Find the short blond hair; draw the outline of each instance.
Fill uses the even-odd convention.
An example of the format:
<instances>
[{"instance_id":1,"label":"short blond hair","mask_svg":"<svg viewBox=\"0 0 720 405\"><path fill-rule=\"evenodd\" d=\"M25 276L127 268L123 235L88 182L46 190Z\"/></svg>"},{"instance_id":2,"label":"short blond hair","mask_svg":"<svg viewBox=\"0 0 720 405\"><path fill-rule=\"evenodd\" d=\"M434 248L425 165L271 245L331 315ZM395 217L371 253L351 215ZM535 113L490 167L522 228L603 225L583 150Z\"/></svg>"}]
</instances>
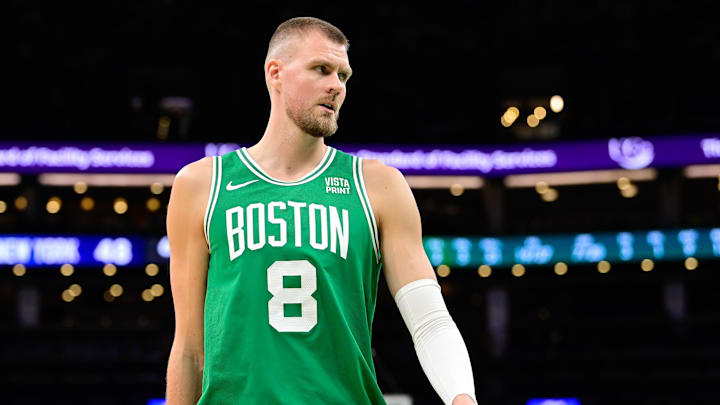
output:
<instances>
[{"instance_id":1,"label":"short blond hair","mask_svg":"<svg viewBox=\"0 0 720 405\"><path fill-rule=\"evenodd\" d=\"M275 31L270 40L266 56L265 63L272 57L275 52L285 41L294 36L299 35L305 35L314 30L319 31L332 41L340 45L344 46L346 51L349 49L349 42L347 38L340 29L326 21L313 17L294 17L280 24Z\"/></svg>"}]
</instances>

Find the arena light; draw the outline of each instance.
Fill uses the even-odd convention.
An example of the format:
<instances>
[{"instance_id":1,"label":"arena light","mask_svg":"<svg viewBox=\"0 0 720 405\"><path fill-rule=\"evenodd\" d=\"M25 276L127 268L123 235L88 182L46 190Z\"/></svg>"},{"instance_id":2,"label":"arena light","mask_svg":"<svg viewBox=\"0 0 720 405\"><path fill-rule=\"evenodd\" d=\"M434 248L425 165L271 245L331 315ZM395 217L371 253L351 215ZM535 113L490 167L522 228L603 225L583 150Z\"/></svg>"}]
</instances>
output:
<instances>
[{"instance_id":1,"label":"arena light","mask_svg":"<svg viewBox=\"0 0 720 405\"><path fill-rule=\"evenodd\" d=\"M514 277L522 277L525 273L525 267L521 264L516 264L512 266L511 271Z\"/></svg>"},{"instance_id":2,"label":"arena light","mask_svg":"<svg viewBox=\"0 0 720 405\"><path fill-rule=\"evenodd\" d=\"M16 276L20 277L26 274L26 267L22 264L15 264L13 267L13 274Z\"/></svg>"},{"instance_id":3,"label":"arena light","mask_svg":"<svg viewBox=\"0 0 720 405\"><path fill-rule=\"evenodd\" d=\"M655 266L654 262L652 260L648 259L644 259L641 263L641 268L644 272L648 272L653 270Z\"/></svg>"},{"instance_id":4,"label":"arena light","mask_svg":"<svg viewBox=\"0 0 720 405\"><path fill-rule=\"evenodd\" d=\"M714 165L692 165L688 166L684 169L684 173L685 177L690 178L717 178L720 174L720 165L712 164Z\"/></svg>"},{"instance_id":5,"label":"arena light","mask_svg":"<svg viewBox=\"0 0 720 405\"><path fill-rule=\"evenodd\" d=\"M621 189L621 195L626 198L634 198L638 193L638 189L636 185L630 184L627 188Z\"/></svg>"},{"instance_id":6,"label":"arena light","mask_svg":"<svg viewBox=\"0 0 720 405\"><path fill-rule=\"evenodd\" d=\"M607 261L603 260L603 261L598 262L597 267L598 271L603 274L609 272L611 269L611 264Z\"/></svg>"},{"instance_id":7,"label":"arena light","mask_svg":"<svg viewBox=\"0 0 720 405\"><path fill-rule=\"evenodd\" d=\"M60 267L60 271L62 275L67 277L71 276L74 272L74 267L72 264L66 263Z\"/></svg>"},{"instance_id":8,"label":"arena light","mask_svg":"<svg viewBox=\"0 0 720 405\"><path fill-rule=\"evenodd\" d=\"M550 102L550 107L553 112L558 113L562 111L564 107L564 102L563 98L559 95L555 95L551 97Z\"/></svg>"},{"instance_id":9,"label":"arena light","mask_svg":"<svg viewBox=\"0 0 720 405\"><path fill-rule=\"evenodd\" d=\"M128 209L128 204L126 199L122 197L119 197L114 200L113 207L114 210L117 214L122 215L126 213Z\"/></svg>"},{"instance_id":10,"label":"arena light","mask_svg":"<svg viewBox=\"0 0 720 405\"><path fill-rule=\"evenodd\" d=\"M539 183L544 183L550 186L559 186L589 184L600 183L613 183L617 182L619 178L624 177L636 181L650 181L657 178L657 171L654 169L642 169L640 170L606 170L574 172L554 173L534 174L512 175L506 176L504 181L506 186L510 188L518 188L537 187Z\"/></svg>"},{"instance_id":11,"label":"arena light","mask_svg":"<svg viewBox=\"0 0 720 405\"><path fill-rule=\"evenodd\" d=\"M20 174L16 173L0 173L0 186L15 186L21 183L21 178Z\"/></svg>"},{"instance_id":12,"label":"arena light","mask_svg":"<svg viewBox=\"0 0 720 405\"><path fill-rule=\"evenodd\" d=\"M123 291L123 287L119 284L113 284L108 291L112 297L116 298L122 295L124 290Z\"/></svg>"},{"instance_id":13,"label":"arena light","mask_svg":"<svg viewBox=\"0 0 720 405\"><path fill-rule=\"evenodd\" d=\"M559 194L557 190L553 188L548 188L548 190L540 195L544 202L553 202L557 200L559 196Z\"/></svg>"},{"instance_id":14,"label":"arena light","mask_svg":"<svg viewBox=\"0 0 720 405\"><path fill-rule=\"evenodd\" d=\"M80 203L81 209L85 211L90 211L94 208L95 204L94 199L91 197L85 196L87 197L83 197Z\"/></svg>"},{"instance_id":15,"label":"arena light","mask_svg":"<svg viewBox=\"0 0 720 405\"><path fill-rule=\"evenodd\" d=\"M150 197L146 202L146 207L149 211L153 212L157 211L160 207L161 203L160 203L159 199L158 199L154 197Z\"/></svg>"},{"instance_id":16,"label":"arena light","mask_svg":"<svg viewBox=\"0 0 720 405\"><path fill-rule=\"evenodd\" d=\"M164 291L164 287L160 284L155 284L150 288L151 294L155 297L159 297L163 295Z\"/></svg>"},{"instance_id":17,"label":"arena light","mask_svg":"<svg viewBox=\"0 0 720 405\"><path fill-rule=\"evenodd\" d=\"M59 212L62 206L62 202L60 198L56 196L54 196L50 198L46 204L46 211L51 214L55 214Z\"/></svg>"},{"instance_id":18,"label":"arena light","mask_svg":"<svg viewBox=\"0 0 720 405\"><path fill-rule=\"evenodd\" d=\"M28 204L28 200L25 196L21 195L16 198L14 202L15 208L19 211L23 211L27 208Z\"/></svg>"},{"instance_id":19,"label":"arena light","mask_svg":"<svg viewBox=\"0 0 720 405\"><path fill-rule=\"evenodd\" d=\"M528 116L526 120L529 127L533 128L538 126L540 121L538 117L533 114L532 114Z\"/></svg>"},{"instance_id":20,"label":"arena light","mask_svg":"<svg viewBox=\"0 0 720 405\"><path fill-rule=\"evenodd\" d=\"M502 126L505 127L509 127L513 124L507 121L504 114L502 117L501 115L501 119L500 121Z\"/></svg>"},{"instance_id":21,"label":"arena light","mask_svg":"<svg viewBox=\"0 0 720 405\"><path fill-rule=\"evenodd\" d=\"M67 289L63 291L61 295L62 300L66 302L72 302L74 299L75 298L70 290Z\"/></svg>"},{"instance_id":22,"label":"arena light","mask_svg":"<svg viewBox=\"0 0 720 405\"><path fill-rule=\"evenodd\" d=\"M607 261L602 261L598 263L597 268L598 272L602 274L604 274L608 273L611 269L611 267Z\"/></svg>"},{"instance_id":23,"label":"arena light","mask_svg":"<svg viewBox=\"0 0 720 405\"><path fill-rule=\"evenodd\" d=\"M82 287L78 284L72 284L68 289L68 291L73 295L71 296L75 297L79 296L82 292Z\"/></svg>"},{"instance_id":24,"label":"arena light","mask_svg":"<svg viewBox=\"0 0 720 405\"><path fill-rule=\"evenodd\" d=\"M158 265L153 263L150 263L146 265L145 270L146 274L149 276L153 277L157 275L159 271L159 267Z\"/></svg>"},{"instance_id":25,"label":"arena light","mask_svg":"<svg viewBox=\"0 0 720 405\"><path fill-rule=\"evenodd\" d=\"M626 177L622 176L624 177L620 177L617 181L617 185L620 191L625 190L629 188L632 184L630 180Z\"/></svg>"},{"instance_id":26,"label":"arena light","mask_svg":"<svg viewBox=\"0 0 720 405\"><path fill-rule=\"evenodd\" d=\"M508 127L512 125L514 122L519 116L519 109L514 106L510 106L504 113L501 118L501 123L504 127Z\"/></svg>"},{"instance_id":27,"label":"arena light","mask_svg":"<svg viewBox=\"0 0 720 405\"><path fill-rule=\"evenodd\" d=\"M550 189L550 188L548 183L544 181L539 181L541 182L536 183L535 188L537 193L542 195L543 194L547 193Z\"/></svg>"},{"instance_id":28,"label":"arena light","mask_svg":"<svg viewBox=\"0 0 720 405\"><path fill-rule=\"evenodd\" d=\"M450 186L450 192L452 195L457 197L462 195L464 192L464 187L461 185L463 184L456 183Z\"/></svg>"},{"instance_id":29,"label":"arena light","mask_svg":"<svg viewBox=\"0 0 720 405\"><path fill-rule=\"evenodd\" d=\"M98 174L76 173L43 173L38 176L38 183L47 186L74 186L78 183L84 183L85 187L90 186L113 187L150 187L154 185L156 190L161 186L172 186L175 174Z\"/></svg>"},{"instance_id":30,"label":"arena light","mask_svg":"<svg viewBox=\"0 0 720 405\"><path fill-rule=\"evenodd\" d=\"M142 292L141 296L143 300L143 301L148 302L152 301L155 298L150 289L146 289Z\"/></svg>"},{"instance_id":31,"label":"arena light","mask_svg":"<svg viewBox=\"0 0 720 405\"><path fill-rule=\"evenodd\" d=\"M74 191L78 194L83 194L87 191L88 187L87 183L86 183L82 181L77 181L73 186Z\"/></svg>"},{"instance_id":32,"label":"arena light","mask_svg":"<svg viewBox=\"0 0 720 405\"><path fill-rule=\"evenodd\" d=\"M109 263L103 266L103 272L105 275L110 277L115 275L117 272L117 267L114 265L110 263Z\"/></svg>"},{"instance_id":33,"label":"arena light","mask_svg":"<svg viewBox=\"0 0 720 405\"><path fill-rule=\"evenodd\" d=\"M407 175L405 178L409 186L414 189L449 189L453 187L461 186L463 190L470 189L479 189L484 186L484 182L483 178L475 176L423 176Z\"/></svg>"},{"instance_id":34,"label":"arena light","mask_svg":"<svg viewBox=\"0 0 720 405\"><path fill-rule=\"evenodd\" d=\"M155 182L150 185L150 189L153 194L158 195L162 193L164 189L164 185L162 183L158 182Z\"/></svg>"}]
</instances>

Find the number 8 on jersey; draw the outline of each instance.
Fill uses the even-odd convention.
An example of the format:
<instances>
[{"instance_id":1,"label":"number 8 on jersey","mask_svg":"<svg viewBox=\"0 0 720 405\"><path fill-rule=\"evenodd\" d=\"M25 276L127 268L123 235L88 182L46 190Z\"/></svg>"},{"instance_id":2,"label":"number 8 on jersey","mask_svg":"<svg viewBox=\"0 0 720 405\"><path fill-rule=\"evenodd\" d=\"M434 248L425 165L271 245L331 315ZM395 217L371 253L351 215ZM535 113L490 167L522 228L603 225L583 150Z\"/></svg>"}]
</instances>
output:
<instances>
[{"instance_id":1,"label":"number 8 on jersey","mask_svg":"<svg viewBox=\"0 0 720 405\"><path fill-rule=\"evenodd\" d=\"M268 290L274 297L268 301L269 322L278 332L309 332L317 323L317 301L311 295L317 289L317 279L316 268L306 260L296 260L294 261L275 261L267 270L267 276ZM300 304L302 316L298 317L287 317L284 313L284 304ZM283 286L284 276L300 276L300 288L287 288Z\"/></svg>"}]
</instances>

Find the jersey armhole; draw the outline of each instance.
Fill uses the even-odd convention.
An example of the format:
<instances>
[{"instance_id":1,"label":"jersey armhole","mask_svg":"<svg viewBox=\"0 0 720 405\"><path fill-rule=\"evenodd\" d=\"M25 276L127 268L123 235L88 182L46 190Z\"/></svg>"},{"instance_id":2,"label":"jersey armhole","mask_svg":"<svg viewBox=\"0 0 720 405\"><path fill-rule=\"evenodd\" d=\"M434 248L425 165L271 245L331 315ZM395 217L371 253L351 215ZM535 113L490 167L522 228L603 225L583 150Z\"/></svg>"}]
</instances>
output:
<instances>
[{"instance_id":1,"label":"jersey armhole","mask_svg":"<svg viewBox=\"0 0 720 405\"><path fill-rule=\"evenodd\" d=\"M209 239L210 227L212 216L218 196L222 177L222 160L220 156L213 156L212 176L210 186L209 194L203 222L205 239L208 247L208 251L211 252L211 245Z\"/></svg>"},{"instance_id":2,"label":"jersey armhole","mask_svg":"<svg viewBox=\"0 0 720 405\"><path fill-rule=\"evenodd\" d=\"M375 217L365 185L362 170L363 159L353 155L353 175L355 184L355 188L357 192L366 217L376 259L379 264L380 261L380 248L377 227Z\"/></svg>"}]
</instances>

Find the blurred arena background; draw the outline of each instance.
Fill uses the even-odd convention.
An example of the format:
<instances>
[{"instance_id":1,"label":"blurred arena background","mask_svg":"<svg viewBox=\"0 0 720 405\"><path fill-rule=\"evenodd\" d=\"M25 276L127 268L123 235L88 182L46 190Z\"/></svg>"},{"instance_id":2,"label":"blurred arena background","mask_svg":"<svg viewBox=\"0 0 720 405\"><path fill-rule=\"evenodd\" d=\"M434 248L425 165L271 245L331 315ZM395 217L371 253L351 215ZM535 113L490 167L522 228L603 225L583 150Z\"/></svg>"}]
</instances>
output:
<instances>
[{"instance_id":1,"label":"blurred arena background","mask_svg":"<svg viewBox=\"0 0 720 405\"><path fill-rule=\"evenodd\" d=\"M419 5L414 2L304 5L252 1L223 5L177 0L73 4L12 1L6 4L2 119L0 125L0 353L4 404L161 404L174 325L165 234L165 213L174 172L190 161L257 142L264 130L270 108L261 69L268 41L277 24L292 16L313 15L339 26L350 39L350 61L354 71L337 134L327 142L346 151L379 158L401 169L413 188L423 219L426 251L437 271L447 304L466 341L474 368L480 404L717 404L720 393L720 317L716 283L720 282L720 104L720 31L714 2L562 2L521 0L493 3L454 1ZM379 385L394 404L440 404L416 359L411 338L381 277L373 334L374 357Z\"/></svg>"}]
</instances>

